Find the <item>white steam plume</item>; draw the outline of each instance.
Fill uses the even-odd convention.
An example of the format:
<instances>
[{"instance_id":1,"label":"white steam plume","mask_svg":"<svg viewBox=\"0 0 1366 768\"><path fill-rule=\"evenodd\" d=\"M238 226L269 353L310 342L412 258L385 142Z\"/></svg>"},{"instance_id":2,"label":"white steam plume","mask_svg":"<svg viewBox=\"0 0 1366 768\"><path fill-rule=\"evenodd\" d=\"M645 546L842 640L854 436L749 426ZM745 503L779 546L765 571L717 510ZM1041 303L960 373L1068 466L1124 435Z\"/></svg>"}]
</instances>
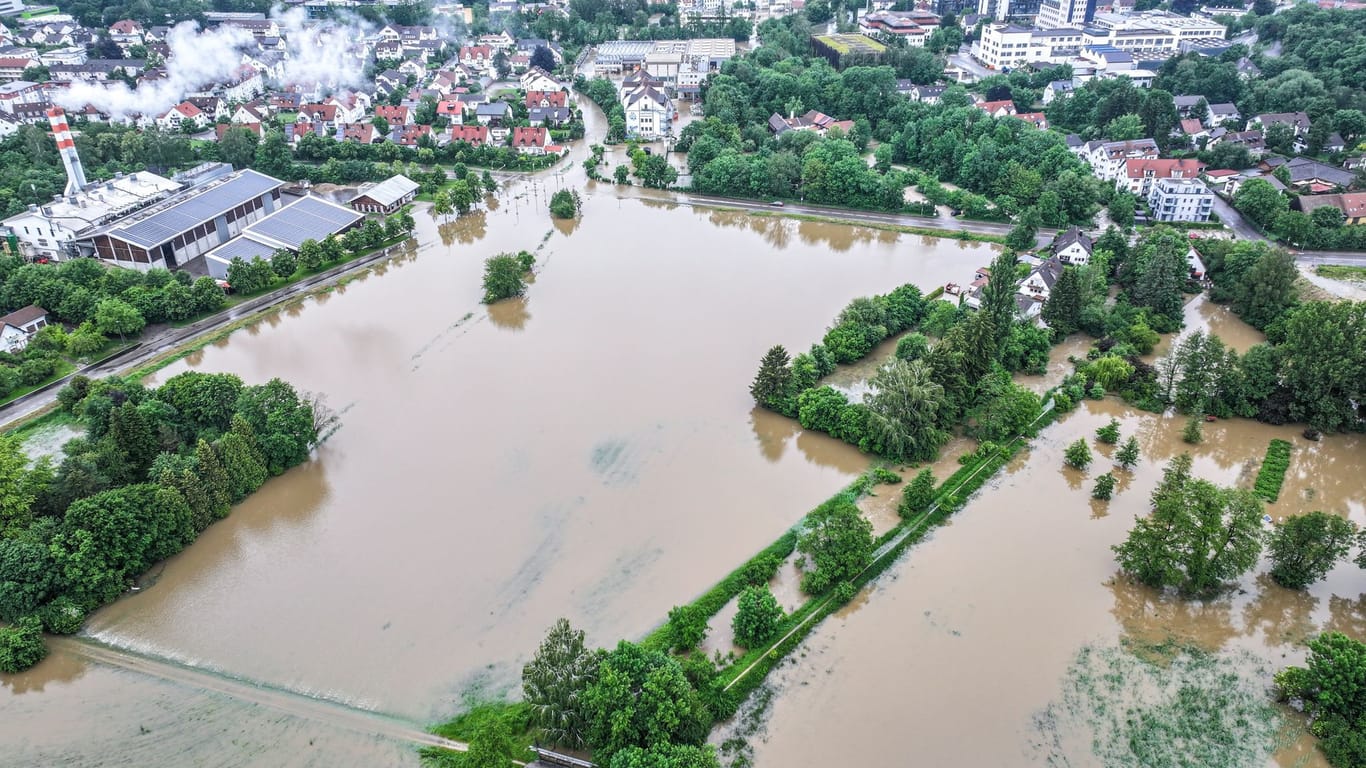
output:
<instances>
[{"instance_id":1,"label":"white steam plume","mask_svg":"<svg viewBox=\"0 0 1366 768\"><path fill-rule=\"evenodd\" d=\"M307 87L321 86L331 89L362 85L365 62L360 54L360 42L371 30L368 24L356 17L349 18L343 22L308 22L303 8L297 7L284 11L277 5L271 14L280 26L288 46L281 79L281 85L297 85Z\"/></svg>"},{"instance_id":2,"label":"white steam plume","mask_svg":"<svg viewBox=\"0 0 1366 768\"><path fill-rule=\"evenodd\" d=\"M196 22L183 22L166 34L169 55L164 64L166 77L145 82L133 90L123 83L106 84L77 82L54 96L56 103L76 111L90 105L116 119L139 115L159 117L191 93L230 79L243 66L244 54L257 50L253 35L240 27L224 25L201 31ZM344 22L307 22L302 7L284 11L278 5L271 15L279 25L287 46L278 84L333 89L362 85L364 70L361 41L371 29L358 17Z\"/></svg>"},{"instance_id":3,"label":"white steam plume","mask_svg":"<svg viewBox=\"0 0 1366 768\"><path fill-rule=\"evenodd\" d=\"M185 99L186 95L207 85L229 78L241 64L241 49L253 43L252 34L240 28L224 26L201 32L196 22L188 21L175 26L165 37L171 53L165 65L166 77L144 82L135 90L122 83L110 85L82 82L76 82L55 96L56 102L73 110L92 105L115 119L137 114L159 116Z\"/></svg>"}]
</instances>

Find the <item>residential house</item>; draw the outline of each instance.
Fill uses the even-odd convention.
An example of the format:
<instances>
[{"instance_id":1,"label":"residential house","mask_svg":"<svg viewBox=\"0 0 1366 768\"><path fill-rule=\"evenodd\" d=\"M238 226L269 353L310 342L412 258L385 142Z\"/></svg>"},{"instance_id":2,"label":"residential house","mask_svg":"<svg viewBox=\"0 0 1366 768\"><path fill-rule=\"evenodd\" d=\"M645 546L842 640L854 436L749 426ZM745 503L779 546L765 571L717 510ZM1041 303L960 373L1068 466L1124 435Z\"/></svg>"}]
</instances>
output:
<instances>
[{"instance_id":1,"label":"residential house","mask_svg":"<svg viewBox=\"0 0 1366 768\"><path fill-rule=\"evenodd\" d=\"M915 85L910 88L908 95L911 100L932 105L936 105L940 103L943 94L947 86L935 86Z\"/></svg>"},{"instance_id":2,"label":"residential house","mask_svg":"<svg viewBox=\"0 0 1366 768\"><path fill-rule=\"evenodd\" d=\"M519 78L519 82L522 88L528 91L549 91L562 90L565 86L549 73L539 67L532 67Z\"/></svg>"},{"instance_id":3,"label":"residential house","mask_svg":"<svg viewBox=\"0 0 1366 768\"><path fill-rule=\"evenodd\" d=\"M495 102L479 104L476 110L476 121L482 125L492 125L496 123L500 124L511 119L512 113L511 106L501 100Z\"/></svg>"},{"instance_id":4,"label":"residential house","mask_svg":"<svg viewBox=\"0 0 1366 768\"><path fill-rule=\"evenodd\" d=\"M1159 159L1126 159L1124 176L1116 181L1117 186L1141 198L1147 199L1154 182L1160 179L1179 178L1196 178L1207 166L1196 159Z\"/></svg>"},{"instance_id":5,"label":"residential house","mask_svg":"<svg viewBox=\"0 0 1366 768\"><path fill-rule=\"evenodd\" d=\"M1339 132L1332 132L1322 145L1322 151L1329 153L1340 153L1346 151L1346 142Z\"/></svg>"},{"instance_id":6,"label":"residential house","mask_svg":"<svg viewBox=\"0 0 1366 768\"><path fill-rule=\"evenodd\" d=\"M37 83L19 80L0 85L0 112L13 114L16 105L42 103L47 100L43 86Z\"/></svg>"},{"instance_id":7,"label":"residential house","mask_svg":"<svg viewBox=\"0 0 1366 768\"><path fill-rule=\"evenodd\" d=\"M1019 113L1014 115L1015 118L1023 121L1032 125L1039 130L1048 130L1048 122L1045 113L1041 112L1035 112L1033 113Z\"/></svg>"},{"instance_id":8,"label":"residential house","mask_svg":"<svg viewBox=\"0 0 1366 768\"><path fill-rule=\"evenodd\" d=\"M425 136L431 137L435 141L431 125L410 124L391 128L390 141L400 146L413 147L419 145L419 140Z\"/></svg>"},{"instance_id":9,"label":"residential house","mask_svg":"<svg viewBox=\"0 0 1366 768\"><path fill-rule=\"evenodd\" d=\"M1286 162L1283 166L1289 174L1290 185L1297 188L1308 188L1313 192L1327 192L1339 187L1345 189L1354 186L1356 182L1356 176L1351 172L1307 158L1297 157Z\"/></svg>"},{"instance_id":10,"label":"residential house","mask_svg":"<svg viewBox=\"0 0 1366 768\"><path fill-rule=\"evenodd\" d=\"M116 22L109 27L108 34L110 40L116 44L127 53L128 48L134 45L139 45L145 42L143 26L135 20L124 19Z\"/></svg>"},{"instance_id":11,"label":"residential house","mask_svg":"<svg viewBox=\"0 0 1366 768\"><path fill-rule=\"evenodd\" d=\"M382 61L390 61L402 58L403 46L399 40L385 40L376 44L374 48L374 54L376 59Z\"/></svg>"},{"instance_id":12,"label":"residential house","mask_svg":"<svg viewBox=\"0 0 1366 768\"><path fill-rule=\"evenodd\" d=\"M1261 74L1260 68L1248 57L1241 57L1236 64L1236 70L1240 78L1244 80L1250 80L1260 78Z\"/></svg>"},{"instance_id":13,"label":"residential house","mask_svg":"<svg viewBox=\"0 0 1366 768\"><path fill-rule=\"evenodd\" d=\"M1092 238L1075 225L1057 235L1050 246L1053 256L1066 265L1087 266L1092 255L1094 246Z\"/></svg>"},{"instance_id":14,"label":"residential house","mask_svg":"<svg viewBox=\"0 0 1366 768\"><path fill-rule=\"evenodd\" d=\"M395 70L390 69L376 76L375 81L376 89L376 93L383 96L386 96L398 90L402 90L407 88L407 77Z\"/></svg>"},{"instance_id":15,"label":"residential house","mask_svg":"<svg viewBox=\"0 0 1366 768\"><path fill-rule=\"evenodd\" d=\"M490 138L488 126L480 124L474 125L452 125L449 129L449 139L450 143L462 142L475 146L482 146L488 144Z\"/></svg>"},{"instance_id":16,"label":"residential house","mask_svg":"<svg viewBox=\"0 0 1366 768\"><path fill-rule=\"evenodd\" d=\"M1231 103L1218 103L1208 105L1208 116L1205 121L1208 127L1213 128L1218 127L1231 122L1236 122L1242 118L1236 106Z\"/></svg>"},{"instance_id":17,"label":"residential house","mask_svg":"<svg viewBox=\"0 0 1366 768\"><path fill-rule=\"evenodd\" d=\"M314 103L302 105L297 113L296 122L302 124L319 124L325 132L333 133L338 123L337 106L333 104L321 104Z\"/></svg>"},{"instance_id":18,"label":"residential house","mask_svg":"<svg viewBox=\"0 0 1366 768\"><path fill-rule=\"evenodd\" d=\"M186 123L192 124L197 128L202 126L205 121L203 113L198 107L188 101L184 101L169 110L163 115L155 120L157 127L164 131L173 132L183 131Z\"/></svg>"},{"instance_id":19,"label":"residential house","mask_svg":"<svg viewBox=\"0 0 1366 768\"><path fill-rule=\"evenodd\" d=\"M514 48L516 44L516 39L505 31L502 31L496 34L487 34L479 36L478 41L479 45L490 49L494 51L502 51L507 52Z\"/></svg>"},{"instance_id":20,"label":"residential house","mask_svg":"<svg viewBox=\"0 0 1366 768\"><path fill-rule=\"evenodd\" d=\"M8 56L0 57L0 81L8 82L21 80L24 70L40 64L39 57L35 54L28 56Z\"/></svg>"},{"instance_id":21,"label":"residential house","mask_svg":"<svg viewBox=\"0 0 1366 768\"><path fill-rule=\"evenodd\" d=\"M1049 257L1034 266L1020 285L1018 293L1038 303L1046 302L1053 287L1062 274L1065 265L1058 257Z\"/></svg>"},{"instance_id":22,"label":"residential house","mask_svg":"<svg viewBox=\"0 0 1366 768\"><path fill-rule=\"evenodd\" d=\"M1260 128L1265 131L1273 125L1281 124L1290 127L1296 137L1301 137L1307 135L1312 123L1305 112L1289 112L1287 113L1268 113L1256 115L1249 120L1248 128Z\"/></svg>"},{"instance_id":23,"label":"residential house","mask_svg":"<svg viewBox=\"0 0 1366 768\"><path fill-rule=\"evenodd\" d=\"M1204 280L1207 271L1203 260L1196 249L1193 244L1187 250L1186 257L1189 268L1189 275L1192 280Z\"/></svg>"},{"instance_id":24,"label":"residential house","mask_svg":"<svg viewBox=\"0 0 1366 768\"><path fill-rule=\"evenodd\" d=\"M1042 99L1042 103L1047 105L1060 96L1069 95L1075 90L1075 86L1072 80L1060 80L1050 82L1044 89Z\"/></svg>"},{"instance_id":25,"label":"residential house","mask_svg":"<svg viewBox=\"0 0 1366 768\"><path fill-rule=\"evenodd\" d=\"M520 154L540 155L545 154L545 148L550 143L547 129L543 127L515 127L512 132L511 145Z\"/></svg>"},{"instance_id":26,"label":"residential house","mask_svg":"<svg viewBox=\"0 0 1366 768\"><path fill-rule=\"evenodd\" d=\"M372 144L376 143L384 138L370 121L365 121L343 126L342 140L365 144Z\"/></svg>"},{"instance_id":27,"label":"residential house","mask_svg":"<svg viewBox=\"0 0 1366 768\"><path fill-rule=\"evenodd\" d=\"M1153 182L1147 199L1151 210L1153 220L1161 222L1203 222L1208 221L1213 210L1214 194L1197 178L1160 178Z\"/></svg>"},{"instance_id":28,"label":"residential house","mask_svg":"<svg viewBox=\"0 0 1366 768\"><path fill-rule=\"evenodd\" d=\"M371 101L369 96L360 92L350 92L340 95L335 95L322 102L337 107L336 118L339 124L347 124L362 121L370 109Z\"/></svg>"},{"instance_id":29,"label":"residential house","mask_svg":"<svg viewBox=\"0 0 1366 768\"><path fill-rule=\"evenodd\" d=\"M281 92L272 94L267 99L267 104L272 111L276 113L283 112L297 112L303 103L302 97L298 93L290 92Z\"/></svg>"},{"instance_id":30,"label":"residential house","mask_svg":"<svg viewBox=\"0 0 1366 768\"><path fill-rule=\"evenodd\" d=\"M230 116L227 102L223 99L213 96L190 96L185 100L200 109L202 116L201 120L206 123L212 123Z\"/></svg>"},{"instance_id":31,"label":"residential house","mask_svg":"<svg viewBox=\"0 0 1366 768\"><path fill-rule=\"evenodd\" d=\"M572 122L572 111L566 107L535 107L529 110L528 121L534 125L545 125L558 128L566 125Z\"/></svg>"},{"instance_id":32,"label":"residential house","mask_svg":"<svg viewBox=\"0 0 1366 768\"><path fill-rule=\"evenodd\" d=\"M1366 192L1353 193L1310 195L1300 196L1294 200L1293 206L1306 214L1310 214L1319 207L1330 206L1340 211L1343 215L1345 224L1352 225L1366 224Z\"/></svg>"},{"instance_id":33,"label":"residential house","mask_svg":"<svg viewBox=\"0 0 1366 768\"><path fill-rule=\"evenodd\" d=\"M531 90L526 93L524 103L527 108L546 107L567 107L567 93L563 91L541 91Z\"/></svg>"},{"instance_id":34,"label":"residential house","mask_svg":"<svg viewBox=\"0 0 1366 768\"><path fill-rule=\"evenodd\" d=\"M1012 100L1001 100L999 101L988 101L978 102L974 105L989 115L997 118L1016 115L1017 111Z\"/></svg>"},{"instance_id":35,"label":"residential house","mask_svg":"<svg viewBox=\"0 0 1366 768\"><path fill-rule=\"evenodd\" d=\"M493 66L494 50L486 45L463 46L459 51L458 59L460 63L482 72L490 71Z\"/></svg>"},{"instance_id":36,"label":"residential house","mask_svg":"<svg viewBox=\"0 0 1366 768\"><path fill-rule=\"evenodd\" d=\"M436 105L436 112L437 116L446 118L450 123L459 124L463 123L463 118L466 107L465 103L457 99L440 99Z\"/></svg>"},{"instance_id":37,"label":"residential house","mask_svg":"<svg viewBox=\"0 0 1366 768\"><path fill-rule=\"evenodd\" d=\"M1262 157L1267 151L1264 134L1260 130L1237 131L1228 131L1221 127L1210 132L1207 147L1212 147L1225 142L1246 148L1253 158Z\"/></svg>"},{"instance_id":38,"label":"residential house","mask_svg":"<svg viewBox=\"0 0 1366 768\"><path fill-rule=\"evenodd\" d=\"M1102 180L1115 182L1123 175L1125 161L1132 159L1156 159L1159 155L1157 144L1152 138L1123 141L1093 141L1085 143L1076 151L1091 167L1095 175Z\"/></svg>"},{"instance_id":39,"label":"residential house","mask_svg":"<svg viewBox=\"0 0 1366 768\"><path fill-rule=\"evenodd\" d=\"M217 124L215 127L216 140L220 142L227 131L235 128L247 130L255 134L258 138L263 137L263 132L261 123L258 122L254 123L227 123Z\"/></svg>"},{"instance_id":40,"label":"residential house","mask_svg":"<svg viewBox=\"0 0 1366 768\"><path fill-rule=\"evenodd\" d=\"M418 61L411 59L404 59L395 69L406 78L413 78L415 81L425 76L427 71L424 64Z\"/></svg>"},{"instance_id":41,"label":"residential house","mask_svg":"<svg viewBox=\"0 0 1366 768\"><path fill-rule=\"evenodd\" d=\"M374 108L376 116L382 118L391 126L405 126L413 123L413 115L412 110L405 106L379 105Z\"/></svg>"},{"instance_id":42,"label":"residential house","mask_svg":"<svg viewBox=\"0 0 1366 768\"><path fill-rule=\"evenodd\" d=\"M1186 141L1186 145L1190 147L1196 147L1200 139L1207 139L1209 136L1209 132L1200 120L1193 118L1184 118L1179 121L1178 128L1173 131L1173 136L1182 136Z\"/></svg>"},{"instance_id":43,"label":"residential house","mask_svg":"<svg viewBox=\"0 0 1366 768\"><path fill-rule=\"evenodd\" d=\"M1216 169L1204 171L1203 177L1206 181L1206 185L1218 193L1227 194L1227 187L1228 183L1239 175L1238 171L1230 169Z\"/></svg>"},{"instance_id":44,"label":"residential house","mask_svg":"<svg viewBox=\"0 0 1366 768\"><path fill-rule=\"evenodd\" d=\"M823 136L831 129L838 128L847 133L854 127L853 121L837 121L833 118L815 110L810 110L803 115L784 118L776 113L770 116L768 123L771 129L777 136L790 130L800 130L811 131Z\"/></svg>"},{"instance_id":45,"label":"residential house","mask_svg":"<svg viewBox=\"0 0 1366 768\"><path fill-rule=\"evenodd\" d=\"M22 351L26 346L30 338L40 329L48 324L46 311L36 305L30 305L0 317L0 350L12 354Z\"/></svg>"},{"instance_id":46,"label":"residential house","mask_svg":"<svg viewBox=\"0 0 1366 768\"><path fill-rule=\"evenodd\" d=\"M269 116L269 111L264 102L260 101L252 101L238 106L229 117L230 122L237 124L259 124L266 121Z\"/></svg>"}]
</instances>

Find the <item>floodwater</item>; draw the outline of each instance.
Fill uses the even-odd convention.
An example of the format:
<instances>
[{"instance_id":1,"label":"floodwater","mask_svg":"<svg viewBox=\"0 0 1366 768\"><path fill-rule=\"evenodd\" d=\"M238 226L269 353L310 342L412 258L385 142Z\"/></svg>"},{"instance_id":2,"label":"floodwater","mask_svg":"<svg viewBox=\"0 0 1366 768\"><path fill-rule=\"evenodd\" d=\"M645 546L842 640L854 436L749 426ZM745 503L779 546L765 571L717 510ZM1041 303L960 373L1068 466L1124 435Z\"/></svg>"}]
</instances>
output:
<instances>
[{"instance_id":1,"label":"floodwater","mask_svg":"<svg viewBox=\"0 0 1366 768\"><path fill-rule=\"evenodd\" d=\"M93 615L86 629L96 641L159 661L158 671L110 667L57 643L50 659L25 676L0 677L5 725L0 731L0 764L391 764L413 754L290 701L291 692L423 725L455 713L468 692L495 695L518 687L520 669L556 617L566 616L598 645L645 634L675 605L695 597L869 465L855 449L754 408L747 389L761 356L772 343L805 350L849 300L914 281L924 289L966 277L990 256L990 246L689 207L635 193L618 199L610 187L590 188L581 222L552 224L544 209L557 178L547 176L503 192L494 210L438 223L419 210L419 245L344 286L285 308L166 369L161 380L183 370L230 371L253 383L280 376L302 389L325 393L343 424L309 462L270 482L184 552L147 574L144 589ZM482 261L498 251L536 250L536 274L524 300L480 305ZM202 671L281 692L266 703L241 702L228 687L205 686L173 669Z\"/></svg>"},{"instance_id":2,"label":"floodwater","mask_svg":"<svg viewBox=\"0 0 1366 768\"><path fill-rule=\"evenodd\" d=\"M1250 488L1270 438L1281 437L1295 445L1282 497L1267 509L1275 518L1320 509L1366 524L1366 502L1360 481L1366 445L1361 436L1332 435L1317 444L1304 439L1295 427L1272 427L1245 420L1206 423L1204 443L1192 447L1179 440L1184 418L1137 412L1111 399L1090 402L1042 432L1033 445L941 529L915 548L843 612L823 623L771 680L777 691L764 729L753 741L755 766L873 764L897 754L918 765L1103 765L1090 751L1092 734L1065 718L1041 732L1041 714L1064 693L1068 668L1082 647L1140 647L1172 642L1215 652L1259 688L1284 664L1302 662L1305 638L1330 628L1366 637L1366 573L1347 561L1305 594L1279 588L1265 577L1265 562L1227 595L1206 602L1181 602L1120 577L1110 547L1123 541L1135 517L1144 513L1163 466L1181 451L1193 454L1195 475L1228 485ZM1085 473L1063 467L1062 450L1077 437L1089 437L1113 415L1141 443L1142 461L1132 474L1115 469L1120 491L1108 504L1089 498L1095 476L1112 469L1107 445ZM1279 750L1268 765L1325 766L1306 736Z\"/></svg>"}]
</instances>

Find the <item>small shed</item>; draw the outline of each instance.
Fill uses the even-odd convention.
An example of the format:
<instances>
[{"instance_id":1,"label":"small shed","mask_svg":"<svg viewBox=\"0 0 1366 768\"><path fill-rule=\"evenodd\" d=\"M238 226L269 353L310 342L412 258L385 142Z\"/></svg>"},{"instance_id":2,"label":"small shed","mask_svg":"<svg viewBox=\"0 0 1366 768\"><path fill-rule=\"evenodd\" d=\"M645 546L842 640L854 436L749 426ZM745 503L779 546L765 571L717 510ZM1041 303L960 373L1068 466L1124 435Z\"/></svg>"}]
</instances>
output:
<instances>
[{"instance_id":1,"label":"small shed","mask_svg":"<svg viewBox=\"0 0 1366 768\"><path fill-rule=\"evenodd\" d=\"M390 214L413 200L419 191L420 185L402 175L397 175L372 186L361 189L359 194L349 202L350 206L357 211L363 213Z\"/></svg>"}]
</instances>

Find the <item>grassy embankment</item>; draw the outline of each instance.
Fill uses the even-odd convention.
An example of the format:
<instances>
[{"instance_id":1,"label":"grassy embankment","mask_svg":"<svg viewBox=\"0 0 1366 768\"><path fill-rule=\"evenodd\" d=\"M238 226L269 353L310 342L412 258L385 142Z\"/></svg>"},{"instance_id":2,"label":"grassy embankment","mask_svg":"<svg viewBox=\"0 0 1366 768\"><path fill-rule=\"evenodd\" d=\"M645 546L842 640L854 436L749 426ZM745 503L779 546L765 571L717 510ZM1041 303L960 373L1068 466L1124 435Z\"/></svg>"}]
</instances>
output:
<instances>
[{"instance_id":1,"label":"grassy embankment","mask_svg":"<svg viewBox=\"0 0 1366 768\"><path fill-rule=\"evenodd\" d=\"M1320 276L1331 279L1355 282L1366 282L1366 266L1330 265L1317 265L1314 272Z\"/></svg>"}]
</instances>

